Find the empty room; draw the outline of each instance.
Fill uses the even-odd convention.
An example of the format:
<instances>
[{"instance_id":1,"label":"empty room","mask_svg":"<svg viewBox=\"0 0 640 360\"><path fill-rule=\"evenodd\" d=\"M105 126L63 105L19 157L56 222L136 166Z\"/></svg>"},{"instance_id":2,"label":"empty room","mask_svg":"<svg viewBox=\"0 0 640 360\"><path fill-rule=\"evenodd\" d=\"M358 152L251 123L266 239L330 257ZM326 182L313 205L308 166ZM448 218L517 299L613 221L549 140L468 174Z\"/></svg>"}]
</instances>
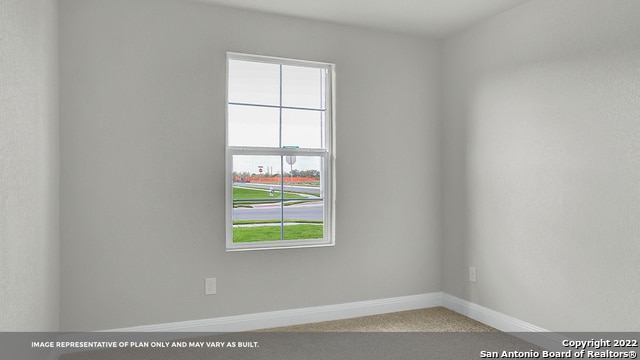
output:
<instances>
[{"instance_id":1,"label":"empty room","mask_svg":"<svg viewBox=\"0 0 640 360\"><path fill-rule=\"evenodd\" d=\"M0 332L240 332L428 309L436 310L505 332L640 332L640 2L632 0L451 0L400 1L62 0L0 0Z\"/></svg>"}]
</instances>

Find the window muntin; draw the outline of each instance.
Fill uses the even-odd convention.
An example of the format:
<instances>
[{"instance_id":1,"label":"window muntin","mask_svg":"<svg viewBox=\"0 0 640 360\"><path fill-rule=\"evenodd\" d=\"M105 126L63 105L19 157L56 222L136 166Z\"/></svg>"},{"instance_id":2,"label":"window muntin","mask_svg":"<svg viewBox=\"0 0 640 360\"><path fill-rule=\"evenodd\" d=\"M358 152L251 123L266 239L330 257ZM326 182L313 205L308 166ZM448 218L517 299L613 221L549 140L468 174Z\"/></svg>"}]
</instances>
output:
<instances>
[{"instance_id":1,"label":"window muntin","mask_svg":"<svg viewBox=\"0 0 640 360\"><path fill-rule=\"evenodd\" d=\"M332 167L331 140L331 85L333 66L329 64L229 53L228 58L227 152L227 250L238 250L332 245L332 198L331 173Z\"/></svg>"}]
</instances>

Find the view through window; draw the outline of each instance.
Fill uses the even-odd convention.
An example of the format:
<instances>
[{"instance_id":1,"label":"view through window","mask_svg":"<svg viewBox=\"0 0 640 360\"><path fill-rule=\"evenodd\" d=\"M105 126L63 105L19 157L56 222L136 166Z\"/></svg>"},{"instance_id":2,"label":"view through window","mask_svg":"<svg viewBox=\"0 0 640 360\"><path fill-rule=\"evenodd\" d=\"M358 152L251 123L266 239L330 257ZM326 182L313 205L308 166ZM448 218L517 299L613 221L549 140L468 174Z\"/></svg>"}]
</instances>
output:
<instances>
[{"instance_id":1,"label":"view through window","mask_svg":"<svg viewBox=\"0 0 640 360\"><path fill-rule=\"evenodd\" d=\"M227 249L234 250L329 245L333 244L331 219L332 211L332 177L331 128L332 122L331 97L333 68L331 64L230 53L228 57L227 108Z\"/></svg>"}]
</instances>

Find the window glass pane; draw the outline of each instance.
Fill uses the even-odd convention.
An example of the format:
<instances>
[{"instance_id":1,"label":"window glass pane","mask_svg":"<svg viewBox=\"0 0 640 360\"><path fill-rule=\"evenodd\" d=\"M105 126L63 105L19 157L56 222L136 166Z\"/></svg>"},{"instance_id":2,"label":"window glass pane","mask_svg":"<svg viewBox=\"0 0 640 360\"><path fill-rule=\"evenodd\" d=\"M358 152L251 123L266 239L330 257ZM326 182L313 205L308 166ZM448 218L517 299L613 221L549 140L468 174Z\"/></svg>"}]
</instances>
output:
<instances>
[{"instance_id":1,"label":"window glass pane","mask_svg":"<svg viewBox=\"0 0 640 360\"><path fill-rule=\"evenodd\" d=\"M273 195L266 192L272 187L276 187L276 191L280 187L281 165L281 156L257 155L234 155L232 158L232 170L233 186L253 189L257 191L240 193L236 197L236 191L234 191L233 200L252 199L260 198L265 199L273 197Z\"/></svg>"},{"instance_id":2,"label":"window glass pane","mask_svg":"<svg viewBox=\"0 0 640 360\"><path fill-rule=\"evenodd\" d=\"M321 156L283 156L284 190L299 193L304 193L310 196L320 196L320 187L323 159Z\"/></svg>"},{"instance_id":3,"label":"window glass pane","mask_svg":"<svg viewBox=\"0 0 640 360\"><path fill-rule=\"evenodd\" d=\"M322 198L321 183L322 157L314 156L285 156L284 167L283 189L289 197L285 199L283 210L284 228L284 240L320 239L324 237L323 231L324 217L324 202Z\"/></svg>"},{"instance_id":4,"label":"window glass pane","mask_svg":"<svg viewBox=\"0 0 640 360\"><path fill-rule=\"evenodd\" d=\"M280 105L280 68L278 64L274 64L236 60L229 60L228 98L228 102L246 103L266 105Z\"/></svg>"},{"instance_id":5,"label":"window glass pane","mask_svg":"<svg viewBox=\"0 0 640 360\"><path fill-rule=\"evenodd\" d=\"M310 148L317 149L324 148L324 137L325 129L324 112L320 111L300 110L283 109L282 120L282 146L292 146L302 148Z\"/></svg>"},{"instance_id":6,"label":"window glass pane","mask_svg":"<svg viewBox=\"0 0 640 360\"><path fill-rule=\"evenodd\" d=\"M251 155L234 155L232 159L233 195L233 242L247 242L280 240L281 236L282 203L281 182L281 156Z\"/></svg>"},{"instance_id":7,"label":"window glass pane","mask_svg":"<svg viewBox=\"0 0 640 360\"><path fill-rule=\"evenodd\" d=\"M318 109L324 109L325 105L325 92L326 88L325 83L325 69L291 66L282 66L282 92L283 90L282 100L284 106L309 108Z\"/></svg>"},{"instance_id":8,"label":"window glass pane","mask_svg":"<svg viewBox=\"0 0 640 360\"><path fill-rule=\"evenodd\" d=\"M323 230L324 218L324 205L322 200L313 200L288 201L284 202L284 240L291 240L316 239L322 239L324 236Z\"/></svg>"},{"instance_id":9,"label":"window glass pane","mask_svg":"<svg viewBox=\"0 0 640 360\"><path fill-rule=\"evenodd\" d=\"M228 141L230 146L279 147L279 138L280 118L279 109L249 106L228 105Z\"/></svg>"},{"instance_id":10,"label":"window glass pane","mask_svg":"<svg viewBox=\"0 0 640 360\"><path fill-rule=\"evenodd\" d=\"M274 241L281 240L281 202L263 205L257 204L253 207L236 206L234 201L233 218L233 243L264 241Z\"/></svg>"}]
</instances>

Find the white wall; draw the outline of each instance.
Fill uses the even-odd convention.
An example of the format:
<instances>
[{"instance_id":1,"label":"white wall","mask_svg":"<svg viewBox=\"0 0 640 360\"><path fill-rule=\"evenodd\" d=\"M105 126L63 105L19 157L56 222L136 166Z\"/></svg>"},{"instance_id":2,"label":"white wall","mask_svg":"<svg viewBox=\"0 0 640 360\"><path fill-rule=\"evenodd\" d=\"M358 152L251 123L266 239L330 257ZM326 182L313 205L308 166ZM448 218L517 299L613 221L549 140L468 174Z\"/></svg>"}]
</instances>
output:
<instances>
[{"instance_id":1,"label":"white wall","mask_svg":"<svg viewBox=\"0 0 640 360\"><path fill-rule=\"evenodd\" d=\"M60 0L61 120L61 164L62 330L106 329L358 301L434 292L441 290L440 191L439 116L440 50L436 42L393 34L229 9L195 2L156 0ZM337 165L336 247L327 248L225 253L224 201L225 58L227 50L336 63L337 81ZM217 277L218 295L203 296L204 277Z\"/></svg>"},{"instance_id":2,"label":"white wall","mask_svg":"<svg viewBox=\"0 0 640 360\"><path fill-rule=\"evenodd\" d=\"M58 171L57 56L56 6L54 0L3 0L0 4L0 259L0 331L53 331L58 329L59 307Z\"/></svg>"},{"instance_id":3,"label":"white wall","mask_svg":"<svg viewBox=\"0 0 640 360\"><path fill-rule=\"evenodd\" d=\"M595 331L640 330L640 265L640 62L640 1L541 1L529 2L447 40L444 45L445 83L444 153L445 221L443 291L551 330ZM477 284L468 283L467 266L477 266Z\"/></svg>"}]
</instances>

